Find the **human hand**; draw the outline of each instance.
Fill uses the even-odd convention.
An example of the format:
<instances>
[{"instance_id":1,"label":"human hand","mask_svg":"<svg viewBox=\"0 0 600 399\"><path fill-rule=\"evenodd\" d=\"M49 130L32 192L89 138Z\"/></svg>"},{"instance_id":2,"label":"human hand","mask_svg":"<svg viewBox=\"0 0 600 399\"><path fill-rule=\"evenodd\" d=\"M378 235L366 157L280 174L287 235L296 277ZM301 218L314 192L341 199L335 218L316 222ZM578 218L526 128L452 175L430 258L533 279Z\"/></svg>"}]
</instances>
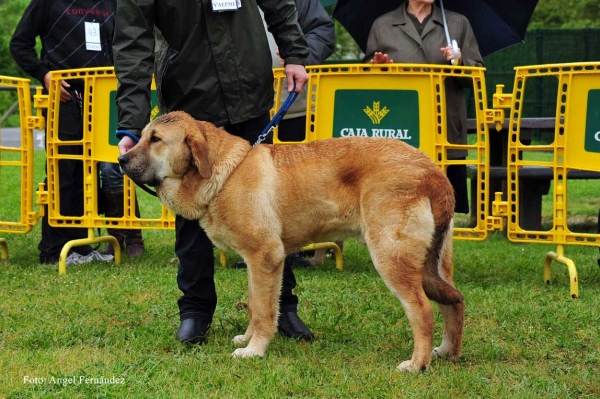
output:
<instances>
[{"instance_id":1,"label":"human hand","mask_svg":"<svg viewBox=\"0 0 600 399\"><path fill-rule=\"evenodd\" d=\"M304 66L296 64L289 64L285 66L285 72L287 80L287 89L288 93L294 91L294 83L295 81L295 92L299 94L308 80L308 75Z\"/></svg>"},{"instance_id":2,"label":"human hand","mask_svg":"<svg viewBox=\"0 0 600 399\"><path fill-rule=\"evenodd\" d=\"M448 47L444 47L440 48L441 51L445 58L450 62L455 59L454 49L453 46L446 46ZM460 48L457 47L458 52L458 56L456 57L456 61L453 65L461 65L462 63L462 54Z\"/></svg>"},{"instance_id":3,"label":"human hand","mask_svg":"<svg viewBox=\"0 0 600 399\"><path fill-rule=\"evenodd\" d=\"M61 83L60 92L60 100L61 102L65 102L69 101L71 97L70 94L65 88L69 88L71 86L64 80L59 83ZM50 73L48 73L44 76L43 80L45 86L48 91L50 90L50 84L51 80L50 77Z\"/></svg>"},{"instance_id":4,"label":"human hand","mask_svg":"<svg viewBox=\"0 0 600 399\"><path fill-rule=\"evenodd\" d=\"M122 155L129 151L131 149L136 145L136 143L131 137L127 136L123 136L118 145L118 147L120 155Z\"/></svg>"},{"instance_id":5,"label":"human hand","mask_svg":"<svg viewBox=\"0 0 600 399\"><path fill-rule=\"evenodd\" d=\"M388 55L381 52L375 52L373 59L369 61L372 65L373 64L392 63L394 63L393 62L392 58L391 60Z\"/></svg>"}]
</instances>

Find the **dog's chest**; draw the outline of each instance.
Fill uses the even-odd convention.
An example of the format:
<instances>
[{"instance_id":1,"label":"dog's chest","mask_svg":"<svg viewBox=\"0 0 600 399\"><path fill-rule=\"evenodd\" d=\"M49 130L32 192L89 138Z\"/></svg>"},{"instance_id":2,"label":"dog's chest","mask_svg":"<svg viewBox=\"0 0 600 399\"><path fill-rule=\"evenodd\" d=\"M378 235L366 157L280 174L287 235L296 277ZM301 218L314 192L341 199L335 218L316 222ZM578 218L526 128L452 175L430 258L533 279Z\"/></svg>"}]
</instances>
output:
<instances>
[{"instance_id":1,"label":"dog's chest","mask_svg":"<svg viewBox=\"0 0 600 399\"><path fill-rule=\"evenodd\" d=\"M218 248L225 251L234 250L237 248L235 241L232 234L229 229L225 228L221 225L217 225L211 222L209 216L206 215L199 220L200 224L213 244Z\"/></svg>"}]
</instances>

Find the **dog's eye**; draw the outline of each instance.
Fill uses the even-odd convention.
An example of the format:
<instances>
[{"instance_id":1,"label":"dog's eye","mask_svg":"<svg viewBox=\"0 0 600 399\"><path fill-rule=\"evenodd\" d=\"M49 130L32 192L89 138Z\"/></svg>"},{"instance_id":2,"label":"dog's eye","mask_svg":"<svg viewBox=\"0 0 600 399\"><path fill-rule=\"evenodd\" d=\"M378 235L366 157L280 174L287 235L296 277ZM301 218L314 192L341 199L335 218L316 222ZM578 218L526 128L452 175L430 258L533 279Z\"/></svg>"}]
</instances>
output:
<instances>
[{"instance_id":1,"label":"dog's eye","mask_svg":"<svg viewBox=\"0 0 600 399\"><path fill-rule=\"evenodd\" d=\"M159 137L155 136L151 136L150 141L151 143L155 143L161 141L161 139Z\"/></svg>"}]
</instances>

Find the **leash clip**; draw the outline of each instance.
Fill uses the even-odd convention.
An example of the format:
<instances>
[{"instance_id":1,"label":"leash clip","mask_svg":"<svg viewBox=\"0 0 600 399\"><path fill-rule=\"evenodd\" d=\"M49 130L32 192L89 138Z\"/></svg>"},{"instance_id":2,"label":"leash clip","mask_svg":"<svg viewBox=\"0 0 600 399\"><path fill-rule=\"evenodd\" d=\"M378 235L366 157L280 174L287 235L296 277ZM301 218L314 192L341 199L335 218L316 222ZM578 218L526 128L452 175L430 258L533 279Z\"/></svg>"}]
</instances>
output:
<instances>
[{"instance_id":1,"label":"leash clip","mask_svg":"<svg viewBox=\"0 0 600 399\"><path fill-rule=\"evenodd\" d=\"M253 145L254 147L263 142L266 138L276 127L281 121L293 103L298 97L299 93L295 92L296 84L294 80L294 84L292 92L288 96L284 103L276 114L263 131L259 136L257 140Z\"/></svg>"}]
</instances>

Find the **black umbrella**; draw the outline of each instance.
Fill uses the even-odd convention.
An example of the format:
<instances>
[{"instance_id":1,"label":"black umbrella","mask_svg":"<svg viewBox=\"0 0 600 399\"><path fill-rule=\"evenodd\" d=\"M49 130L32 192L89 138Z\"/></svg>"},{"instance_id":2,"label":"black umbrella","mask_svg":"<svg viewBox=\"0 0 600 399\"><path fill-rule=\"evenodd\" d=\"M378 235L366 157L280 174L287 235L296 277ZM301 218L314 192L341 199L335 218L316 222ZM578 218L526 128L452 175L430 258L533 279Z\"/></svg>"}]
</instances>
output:
<instances>
[{"instance_id":1,"label":"black umbrella","mask_svg":"<svg viewBox=\"0 0 600 399\"><path fill-rule=\"evenodd\" d=\"M468 18L478 42L481 55L485 56L514 44L523 42L526 30L538 0L444 0L443 4L445 9L454 11L464 15ZM373 23L378 17L399 7L403 0L338 0L333 15L345 28L355 40L363 52L365 52L370 29Z\"/></svg>"}]
</instances>

